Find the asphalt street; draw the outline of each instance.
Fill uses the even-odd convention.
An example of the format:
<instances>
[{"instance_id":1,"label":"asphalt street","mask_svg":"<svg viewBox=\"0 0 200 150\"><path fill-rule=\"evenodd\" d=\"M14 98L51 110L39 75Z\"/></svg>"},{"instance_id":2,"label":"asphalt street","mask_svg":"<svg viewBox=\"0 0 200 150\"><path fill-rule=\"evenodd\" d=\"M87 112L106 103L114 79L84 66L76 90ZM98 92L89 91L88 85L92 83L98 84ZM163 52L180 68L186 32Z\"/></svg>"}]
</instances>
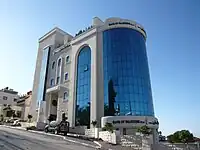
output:
<instances>
[{"instance_id":1,"label":"asphalt street","mask_svg":"<svg viewBox=\"0 0 200 150\"><path fill-rule=\"evenodd\" d=\"M94 150L94 148L90 148L82 145L81 144L77 144L70 142L67 141L60 137L56 137L47 135L43 135L36 133L32 133L24 130L13 129L1 126L0 127L0 150Z\"/></svg>"}]
</instances>

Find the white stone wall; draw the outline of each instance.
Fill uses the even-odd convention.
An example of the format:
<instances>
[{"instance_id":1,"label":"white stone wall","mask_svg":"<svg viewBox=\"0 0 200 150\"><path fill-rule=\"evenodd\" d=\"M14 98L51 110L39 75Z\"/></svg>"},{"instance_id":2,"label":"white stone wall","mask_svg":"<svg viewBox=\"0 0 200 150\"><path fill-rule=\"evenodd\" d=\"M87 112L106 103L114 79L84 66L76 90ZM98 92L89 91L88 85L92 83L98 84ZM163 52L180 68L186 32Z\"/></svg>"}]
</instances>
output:
<instances>
[{"instance_id":1,"label":"white stone wall","mask_svg":"<svg viewBox=\"0 0 200 150\"><path fill-rule=\"evenodd\" d=\"M119 131L113 131L113 133L112 133L108 131L100 131L99 134L99 138L100 138L104 141L114 144L119 144L120 142L120 135Z\"/></svg>"},{"instance_id":2,"label":"white stone wall","mask_svg":"<svg viewBox=\"0 0 200 150\"><path fill-rule=\"evenodd\" d=\"M89 137L95 137L95 128L90 128L92 129L86 129L85 131L85 135Z\"/></svg>"},{"instance_id":3,"label":"white stone wall","mask_svg":"<svg viewBox=\"0 0 200 150\"><path fill-rule=\"evenodd\" d=\"M43 48L49 45L54 45L55 43L55 34L52 34L52 35L46 38L46 39L39 42L38 52L37 57L35 71L33 83L32 96L32 100L30 109L30 113L33 117L33 121L34 120L36 121L38 117L37 106L37 97L39 82L40 78L40 74L42 59L42 52Z\"/></svg>"},{"instance_id":4,"label":"white stone wall","mask_svg":"<svg viewBox=\"0 0 200 150\"><path fill-rule=\"evenodd\" d=\"M55 59L56 55L53 55L53 52L56 47L58 44L60 45L64 44L64 37L70 34L68 34L61 30L57 28L55 28L49 32L39 39L39 44L38 53L37 57L36 66L33 84L32 97L32 101L30 111L31 115L33 115L33 119L36 120L44 122L46 122L46 114L45 116L41 116L42 119L37 118L40 117L41 111L42 110L38 110L40 113L38 116L37 113L37 95L38 89L40 72L42 59L42 50L47 46L51 46L50 56L48 69L48 73L46 85L47 88L50 87L50 81L52 77L56 73L52 73L52 60ZM44 104L40 105L44 108L39 108L39 109L43 109L45 112L46 107ZM55 70L56 68L56 66L57 62L55 65ZM55 80L56 82L56 79Z\"/></svg>"},{"instance_id":5,"label":"white stone wall","mask_svg":"<svg viewBox=\"0 0 200 150\"><path fill-rule=\"evenodd\" d=\"M94 29L92 29L86 33L83 33L83 35L78 37L71 42L72 46L72 52L71 59L72 57L71 68L71 81L72 79L71 89L72 97L70 102L69 100L69 107L70 105L68 112L70 125L73 126L75 125L75 116L76 96L76 81L77 71L76 73L77 67L77 58L80 50L85 46L89 46L91 50L91 88L90 92L91 104L91 113L90 120L97 120L98 123L100 123L100 119L102 115L103 117L103 99L99 100L101 101L98 101L97 92L98 91L97 70L98 66L97 65L97 55L98 55L97 51L100 51L97 46L97 31L95 27ZM99 104L102 103L101 105Z\"/></svg>"},{"instance_id":6,"label":"white stone wall","mask_svg":"<svg viewBox=\"0 0 200 150\"><path fill-rule=\"evenodd\" d=\"M99 132L103 130L100 128L91 128L89 129L85 129L85 134L86 136L95 138L99 138Z\"/></svg>"}]
</instances>

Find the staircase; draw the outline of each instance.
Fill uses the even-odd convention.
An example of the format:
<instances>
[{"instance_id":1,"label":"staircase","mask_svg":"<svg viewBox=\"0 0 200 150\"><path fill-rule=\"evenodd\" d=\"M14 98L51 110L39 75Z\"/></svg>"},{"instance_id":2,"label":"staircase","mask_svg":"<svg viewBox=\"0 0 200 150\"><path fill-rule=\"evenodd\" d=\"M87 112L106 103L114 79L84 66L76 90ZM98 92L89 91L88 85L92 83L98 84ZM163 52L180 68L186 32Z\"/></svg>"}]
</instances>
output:
<instances>
[{"instance_id":1,"label":"staircase","mask_svg":"<svg viewBox=\"0 0 200 150\"><path fill-rule=\"evenodd\" d=\"M136 150L142 150L142 142L141 137L134 135L136 136L132 135L131 136L129 135L123 135L121 138L121 145L124 147L131 147L131 149Z\"/></svg>"}]
</instances>

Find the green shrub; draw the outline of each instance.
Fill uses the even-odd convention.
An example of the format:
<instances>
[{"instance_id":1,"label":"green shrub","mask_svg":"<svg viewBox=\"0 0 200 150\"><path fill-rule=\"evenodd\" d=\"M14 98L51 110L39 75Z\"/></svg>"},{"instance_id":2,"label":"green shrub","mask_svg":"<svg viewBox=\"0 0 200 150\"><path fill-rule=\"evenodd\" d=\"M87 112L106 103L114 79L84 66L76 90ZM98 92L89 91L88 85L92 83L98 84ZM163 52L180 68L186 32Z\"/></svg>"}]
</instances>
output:
<instances>
[{"instance_id":1,"label":"green shrub","mask_svg":"<svg viewBox=\"0 0 200 150\"><path fill-rule=\"evenodd\" d=\"M114 127L112 123L106 123L104 127L101 129L104 131L108 131L112 133L113 133Z\"/></svg>"}]
</instances>

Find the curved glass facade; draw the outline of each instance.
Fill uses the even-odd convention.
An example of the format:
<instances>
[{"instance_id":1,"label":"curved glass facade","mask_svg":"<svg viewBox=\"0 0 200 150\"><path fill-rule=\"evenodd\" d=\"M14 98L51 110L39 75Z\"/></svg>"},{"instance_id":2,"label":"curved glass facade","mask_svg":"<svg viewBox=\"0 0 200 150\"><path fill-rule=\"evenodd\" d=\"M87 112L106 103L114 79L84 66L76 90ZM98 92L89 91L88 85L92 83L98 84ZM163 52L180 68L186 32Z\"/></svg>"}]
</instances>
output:
<instances>
[{"instance_id":1,"label":"curved glass facade","mask_svg":"<svg viewBox=\"0 0 200 150\"><path fill-rule=\"evenodd\" d=\"M77 59L77 78L76 97L76 125L85 125L89 126L90 124L90 89L91 71L91 49L87 46L86 46L81 49Z\"/></svg>"},{"instance_id":2,"label":"curved glass facade","mask_svg":"<svg viewBox=\"0 0 200 150\"><path fill-rule=\"evenodd\" d=\"M125 28L116 28L103 31L103 56L104 78L104 91L105 111L105 115L127 115L150 116L154 116L154 110L153 106L151 89L149 71L146 50L145 40L142 34L137 31L133 29Z\"/></svg>"}]
</instances>

